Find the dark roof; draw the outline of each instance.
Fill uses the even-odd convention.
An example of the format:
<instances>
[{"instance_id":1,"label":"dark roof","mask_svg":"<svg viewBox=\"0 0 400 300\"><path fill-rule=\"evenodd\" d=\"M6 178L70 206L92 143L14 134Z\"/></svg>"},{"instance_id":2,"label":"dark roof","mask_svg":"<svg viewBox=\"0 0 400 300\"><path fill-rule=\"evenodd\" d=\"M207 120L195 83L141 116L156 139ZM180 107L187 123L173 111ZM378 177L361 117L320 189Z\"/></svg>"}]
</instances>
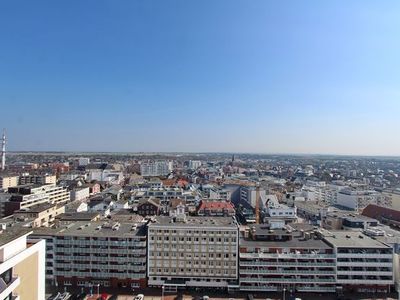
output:
<instances>
[{"instance_id":1,"label":"dark roof","mask_svg":"<svg viewBox=\"0 0 400 300\"><path fill-rule=\"evenodd\" d=\"M0 247L5 245L9 243L18 238L28 234L33 231L31 229L19 226L10 226L12 227L7 227L6 230L0 231Z\"/></svg>"},{"instance_id":2,"label":"dark roof","mask_svg":"<svg viewBox=\"0 0 400 300\"><path fill-rule=\"evenodd\" d=\"M98 217L99 217L100 214L96 212L76 212L74 213L64 213L57 216L56 215L56 219L67 221L90 221Z\"/></svg>"},{"instance_id":3,"label":"dark roof","mask_svg":"<svg viewBox=\"0 0 400 300\"><path fill-rule=\"evenodd\" d=\"M33 213L39 213L54 207L58 205L55 202L54 204L50 203L40 203L42 204L37 204L32 206L15 211L14 214L17 213L28 213L26 212Z\"/></svg>"}]
</instances>

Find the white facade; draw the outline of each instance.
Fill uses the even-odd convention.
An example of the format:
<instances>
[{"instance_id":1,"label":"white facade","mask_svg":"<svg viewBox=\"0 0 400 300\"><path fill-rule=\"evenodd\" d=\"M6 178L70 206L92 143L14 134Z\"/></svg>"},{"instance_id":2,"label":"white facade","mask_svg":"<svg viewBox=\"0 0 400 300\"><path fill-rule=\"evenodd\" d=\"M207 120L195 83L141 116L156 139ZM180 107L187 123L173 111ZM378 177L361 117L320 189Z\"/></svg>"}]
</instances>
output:
<instances>
[{"instance_id":1,"label":"white facade","mask_svg":"<svg viewBox=\"0 0 400 300\"><path fill-rule=\"evenodd\" d=\"M197 160L189 160L189 166L188 164L189 169L195 170L201 167L202 163L201 161Z\"/></svg>"},{"instance_id":2,"label":"white facade","mask_svg":"<svg viewBox=\"0 0 400 300\"><path fill-rule=\"evenodd\" d=\"M170 173L172 172L173 168L172 162L166 161L156 161L152 162L144 162L140 164L141 175L146 177L157 176L166 176Z\"/></svg>"},{"instance_id":3,"label":"white facade","mask_svg":"<svg viewBox=\"0 0 400 300\"><path fill-rule=\"evenodd\" d=\"M29 240L30 246L27 245L27 237L31 232L23 234L19 234L15 232L15 236L2 243L0 247L0 299L13 299L30 300L45 299L45 240ZM14 235L11 231L10 233L1 233L1 239L5 238L5 235ZM35 281L30 279L35 277Z\"/></svg>"},{"instance_id":4,"label":"white facade","mask_svg":"<svg viewBox=\"0 0 400 300\"><path fill-rule=\"evenodd\" d=\"M254 187L249 187L245 186L247 187L241 187L240 190L240 195L241 201L245 201L249 203L254 207L256 206L256 188ZM265 198L266 194L266 191L262 189L260 189L259 194L261 199Z\"/></svg>"},{"instance_id":5,"label":"white facade","mask_svg":"<svg viewBox=\"0 0 400 300\"><path fill-rule=\"evenodd\" d=\"M82 157L78 159L78 162L79 166L87 166L90 162L90 158L86 158Z\"/></svg>"},{"instance_id":6,"label":"white facade","mask_svg":"<svg viewBox=\"0 0 400 300\"><path fill-rule=\"evenodd\" d=\"M74 190L71 191L71 201L81 201L87 199L90 195L90 191L89 187L84 187L86 188L78 188Z\"/></svg>"},{"instance_id":7,"label":"white facade","mask_svg":"<svg viewBox=\"0 0 400 300\"><path fill-rule=\"evenodd\" d=\"M383 204L385 197L380 193L375 191L361 190L363 191L355 190L344 189L338 192L337 201L337 205L350 209L357 211L361 211L370 204Z\"/></svg>"},{"instance_id":8,"label":"white facade","mask_svg":"<svg viewBox=\"0 0 400 300\"><path fill-rule=\"evenodd\" d=\"M238 228L236 222L231 218L220 217L216 218L193 217L170 223L171 217L157 217L156 222L149 225L148 236L148 282L150 286L195 287L227 288L229 284L236 282L237 278L238 264L237 258L238 254Z\"/></svg>"},{"instance_id":9,"label":"white facade","mask_svg":"<svg viewBox=\"0 0 400 300\"><path fill-rule=\"evenodd\" d=\"M393 249L389 246L379 242L359 232L335 231L324 237L325 241L333 247L336 255L337 283L344 287L351 286L359 292L388 292L390 286L394 284L393 263Z\"/></svg>"},{"instance_id":10,"label":"white facade","mask_svg":"<svg viewBox=\"0 0 400 300\"><path fill-rule=\"evenodd\" d=\"M87 180L90 181L95 181L93 180L108 182L114 184L118 184L122 182L123 178L123 173L118 171L108 169L102 170L104 169L90 169L89 172Z\"/></svg>"}]
</instances>

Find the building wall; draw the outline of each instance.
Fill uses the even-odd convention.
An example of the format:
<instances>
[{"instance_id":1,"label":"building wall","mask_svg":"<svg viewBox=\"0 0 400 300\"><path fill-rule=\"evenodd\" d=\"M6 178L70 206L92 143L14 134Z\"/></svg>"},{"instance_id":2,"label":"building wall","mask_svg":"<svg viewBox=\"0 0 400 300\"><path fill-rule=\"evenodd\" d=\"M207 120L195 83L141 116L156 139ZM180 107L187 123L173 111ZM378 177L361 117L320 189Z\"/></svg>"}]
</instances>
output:
<instances>
[{"instance_id":1,"label":"building wall","mask_svg":"<svg viewBox=\"0 0 400 300\"><path fill-rule=\"evenodd\" d=\"M20 285L16 288L15 292L19 295L21 300L37 300L37 295L33 292L36 291L39 284L39 278L35 275L38 273L39 261L39 253L35 253L30 256L26 258L16 265L13 270L15 275L21 276L21 281Z\"/></svg>"},{"instance_id":2,"label":"building wall","mask_svg":"<svg viewBox=\"0 0 400 300\"><path fill-rule=\"evenodd\" d=\"M182 280L186 286L205 287L213 287L226 288L230 282L237 280L237 258L238 232L237 228L217 227L204 226L200 228L176 226L162 226L150 225L148 233L148 269L149 285L161 286L166 282L161 278L171 278L171 280Z\"/></svg>"},{"instance_id":3,"label":"building wall","mask_svg":"<svg viewBox=\"0 0 400 300\"><path fill-rule=\"evenodd\" d=\"M0 189L6 189L10 187L14 187L18 185L18 176L10 176L6 177L0 177Z\"/></svg>"},{"instance_id":4,"label":"building wall","mask_svg":"<svg viewBox=\"0 0 400 300\"><path fill-rule=\"evenodd\" d=\"M20 283L13 289L13 293L20 296L20 300L32 300L45 299L45 240L37 240L33 242L26 248L26 235L22 238L18 238L17 244L21 244L21 239L25 244L26 249L21 249L17 252L13 251L15 255L7 257L8 259L0 263L0 273L2 273L6 270L12 268L13 277L17 277ZM13 242L1 248L14 248L14 243ZM20 248L20 246L16 246L15 247Z\"/></svg>"}]
</instances>

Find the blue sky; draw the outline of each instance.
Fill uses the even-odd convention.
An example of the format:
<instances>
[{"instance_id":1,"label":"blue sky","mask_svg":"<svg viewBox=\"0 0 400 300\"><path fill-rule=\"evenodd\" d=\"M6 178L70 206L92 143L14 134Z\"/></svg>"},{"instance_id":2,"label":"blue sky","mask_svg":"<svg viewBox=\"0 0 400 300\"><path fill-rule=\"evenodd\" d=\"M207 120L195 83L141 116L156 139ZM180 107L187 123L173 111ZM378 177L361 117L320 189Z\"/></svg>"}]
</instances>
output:
<instances>
[{"instance_id":1,"label":"blue sky","mask_svg":"<svg viewBox=\"0 0 400 300\"><path fill-rule=\"evenodd\" d=\"M379 155L400 155L400 1L194 1L107 1L95 0L41 1L0 1L0 97L1 109L0 126L8 128L9 150L118 151L214 151L272 153L317 153Z\"/></svg>"}]
</instances>

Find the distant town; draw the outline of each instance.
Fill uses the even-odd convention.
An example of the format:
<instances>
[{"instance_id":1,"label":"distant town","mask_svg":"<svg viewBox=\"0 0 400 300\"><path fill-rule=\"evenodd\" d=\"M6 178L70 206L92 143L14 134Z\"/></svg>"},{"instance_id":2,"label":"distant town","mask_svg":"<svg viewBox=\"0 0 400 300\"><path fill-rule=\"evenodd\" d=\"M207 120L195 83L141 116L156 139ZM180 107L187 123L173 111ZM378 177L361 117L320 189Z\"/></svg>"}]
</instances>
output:
<instances>
[{"instance_id":1,"label":"distant town","mask_svg":"<svg viewBox=\"0 0 400 300\"><path fill-rule=\"evenodd\" d=\"M290 299L319 297L350 298L363 294L374 298L395 295L400 286L400 230L400 158L300 155L274 155L219 153L113 153L6 152L6 139L4 135L0 176L0 275L0 299L147 299L202 298Z\"/></svg>"}]
</instances>

